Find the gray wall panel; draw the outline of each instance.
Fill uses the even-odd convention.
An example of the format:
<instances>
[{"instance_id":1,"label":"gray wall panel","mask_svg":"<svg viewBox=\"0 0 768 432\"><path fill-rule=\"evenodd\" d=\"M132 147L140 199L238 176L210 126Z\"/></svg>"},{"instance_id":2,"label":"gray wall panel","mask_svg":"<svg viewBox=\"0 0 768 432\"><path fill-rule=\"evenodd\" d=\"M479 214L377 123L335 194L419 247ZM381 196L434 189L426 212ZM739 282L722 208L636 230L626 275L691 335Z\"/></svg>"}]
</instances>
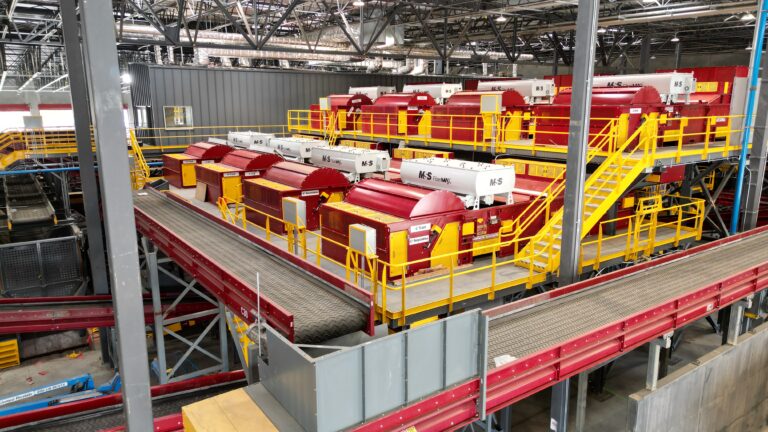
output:
<instances>
[{"instance_id":1,"label":"gray wall panel","mask_svg":"<svg viewBox=\"0 0 768 432\"><path fill-rule=\"evenodd\" d=\"M628 430L636 432L653 432L662 430L684 432L759 432L768 427L768 367L768 324L764 324L751 333L742 335L737 346L723 346L693 363L685 366L660 381L656 391L644 390L630 396L629 405Z\"/></svg>"},{"instance_id":2,"label":"gray wall panel","mask_svg":"<svg viewBox=\"0 0 768 432\"><path fill-rule=\"evenodd\" d=\"M154 127L164 127L162 106L192 105L195 126L222 126L276 124L285 124L288 109L307 109L310 104L317 103L318 99L333 93L346 93L349 86L394 85L400 88L407 82L461 81L455 77L406 76L253 69L245 70L165 66L155 65L132 65L132 70L136 70L132 92L135 101L149 102L152 108Z\"/></svg>"}]
</instances>

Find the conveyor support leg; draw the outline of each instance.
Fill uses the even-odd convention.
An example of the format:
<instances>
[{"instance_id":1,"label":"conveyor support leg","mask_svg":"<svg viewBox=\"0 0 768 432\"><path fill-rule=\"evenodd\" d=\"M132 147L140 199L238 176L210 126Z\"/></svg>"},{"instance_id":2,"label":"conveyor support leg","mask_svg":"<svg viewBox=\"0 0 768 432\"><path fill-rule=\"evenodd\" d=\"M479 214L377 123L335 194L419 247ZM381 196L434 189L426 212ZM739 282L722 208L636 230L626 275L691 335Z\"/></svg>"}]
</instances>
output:
<instances>
[{"instance_id":1,"label":"conveyor support leg","mask_svg":"<svg viewBox=\"0 0 768 432\"><path fill-rule=\"evenodd\" d=\"M567 428L568 411L569 389L570 380L567 379L556 384L552 388L551 408L550 419L550 432L566 432Z\"/></svg>"},{"instance_id":2,"label":"conveyor support leg","mask_svg":"<svg viewBox=\"0 0 768 432\"><path fill-rule=\"evenodd\" d=\"M729 325L728 325L726 342L730 345L736 345L738 342L738 338L741 333L742 324L744 316L745 309L751 307L752 299L752 295L743 300L737 302L730 306L730 310Z\"/></svg>"},{"instance_id":3,"label":"conveyor support leg","mask_svg":"<svg viewBox=\"0 0 768 432\"><path fill-rule=\"evenodd\" d=\"M576 432L583 432L585 429L588 383L589 371L584 371L578 375L577 397L576 412L576 427L575 425Z\"/></svg>"},{"instance_id":4,"label":"conveyor support leg","mask_svg":"<svg viewBox=\"0 0 768 432\"><path fill-rule=\"evenodd\" d=\"M653 391L657 388L660 364L660 356L662 348L669 348L671 345L671 339L673 334L671 332L649 342L649 351L646 382L646 389Z\"/></svg>"}]
</instances>

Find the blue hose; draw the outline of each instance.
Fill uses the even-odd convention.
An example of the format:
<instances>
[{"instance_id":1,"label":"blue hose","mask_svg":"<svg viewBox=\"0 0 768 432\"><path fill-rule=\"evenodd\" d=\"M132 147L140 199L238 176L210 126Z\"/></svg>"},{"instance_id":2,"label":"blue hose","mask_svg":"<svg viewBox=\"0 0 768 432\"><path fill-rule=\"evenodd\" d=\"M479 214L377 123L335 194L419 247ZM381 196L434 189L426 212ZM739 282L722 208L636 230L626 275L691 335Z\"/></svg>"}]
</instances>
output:
<instances>
[{"instance_id":1,"label":"blue hose","mask_svg":"<svg viewBox=\"0 0 768 432\"><path fill-rule=\"evenodd\" d=\"M758 31L753 48L755 54L751 68L749 87L748 99L744 125L742 135L742 139L734 199L730 228L730 234L734 234L739 230L739 225L741 202L750 134L755 102L755 95L758 83L763 46L767 15L765 10L761 8L759 12ZM759 2L762 8L763 2ZM763 71L763 73L768 73L768 71Z\"/></svg>"}]
</instances>

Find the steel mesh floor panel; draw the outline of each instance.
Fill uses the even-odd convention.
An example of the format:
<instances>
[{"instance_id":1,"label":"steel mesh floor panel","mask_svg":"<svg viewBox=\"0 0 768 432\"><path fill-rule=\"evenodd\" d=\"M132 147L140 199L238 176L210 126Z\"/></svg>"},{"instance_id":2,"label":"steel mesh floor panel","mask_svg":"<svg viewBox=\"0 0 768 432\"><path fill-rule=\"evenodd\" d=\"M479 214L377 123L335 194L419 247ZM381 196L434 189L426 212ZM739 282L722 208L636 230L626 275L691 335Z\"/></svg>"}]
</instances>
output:
<instances>
[{"instance_id":1,"label":"steel mesh floor panel","mask_svg":"<svg viewBox=\"0 0 768 432\"><path fill-rule=\"evenodd\" d=\"M236 233L207 220L169 199L151 193L134 196L134 202L136 207L182 239L255 289L256 285L256 272L260 273L261 289L264 295L294 315L295 343L315 343L364 329L368 319L367 315L356 305L331 293L316 280L263 251Z\"/></svg>"},{"instance_id":2,"label":"steel mesh floor panel","mask_svg":"<svg viewBox=\"0 0 768 432\"><path fill-rule=\"evenodd\" d=\"M737 273L768 261L768 250L765 246L768 239L768 231L694 255L673 261L612 281L535 306L528 309L492 320L489 324L489 361L493 367L493 359L506 354L516 358L521 358L564 342L634 314L646 310L720 279L725 275Z\"/></svg>"}]
</instances>

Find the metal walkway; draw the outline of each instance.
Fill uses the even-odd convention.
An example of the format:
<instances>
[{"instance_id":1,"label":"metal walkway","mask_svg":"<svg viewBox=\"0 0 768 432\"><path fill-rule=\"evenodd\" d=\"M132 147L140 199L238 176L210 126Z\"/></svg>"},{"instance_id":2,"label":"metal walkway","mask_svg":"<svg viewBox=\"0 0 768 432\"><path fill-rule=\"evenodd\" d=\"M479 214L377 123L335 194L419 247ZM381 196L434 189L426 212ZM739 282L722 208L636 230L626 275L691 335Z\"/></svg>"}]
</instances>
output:
<instances>
[{"instance_id":1,"label":"metal walkway","mask_svg":"<svg viewBox=\"0 0 768 432\"><path fill-rule=\"evenodd\" d=\"M254 313L260 305L264 318L296 343L316 343L361 330L365 330L370 319L363 307L328 285L279 258L268 253L230 227L226 227L156 192L145 190L135 193L134 200L139 231L151 240L186 271L195 276L202 285L211 291L247 322L254 322ZM261 302L256 304L257 274L260 278ZM288 322L279 316L287 312L290 316Z\"/></svg>"}]
</instances>

